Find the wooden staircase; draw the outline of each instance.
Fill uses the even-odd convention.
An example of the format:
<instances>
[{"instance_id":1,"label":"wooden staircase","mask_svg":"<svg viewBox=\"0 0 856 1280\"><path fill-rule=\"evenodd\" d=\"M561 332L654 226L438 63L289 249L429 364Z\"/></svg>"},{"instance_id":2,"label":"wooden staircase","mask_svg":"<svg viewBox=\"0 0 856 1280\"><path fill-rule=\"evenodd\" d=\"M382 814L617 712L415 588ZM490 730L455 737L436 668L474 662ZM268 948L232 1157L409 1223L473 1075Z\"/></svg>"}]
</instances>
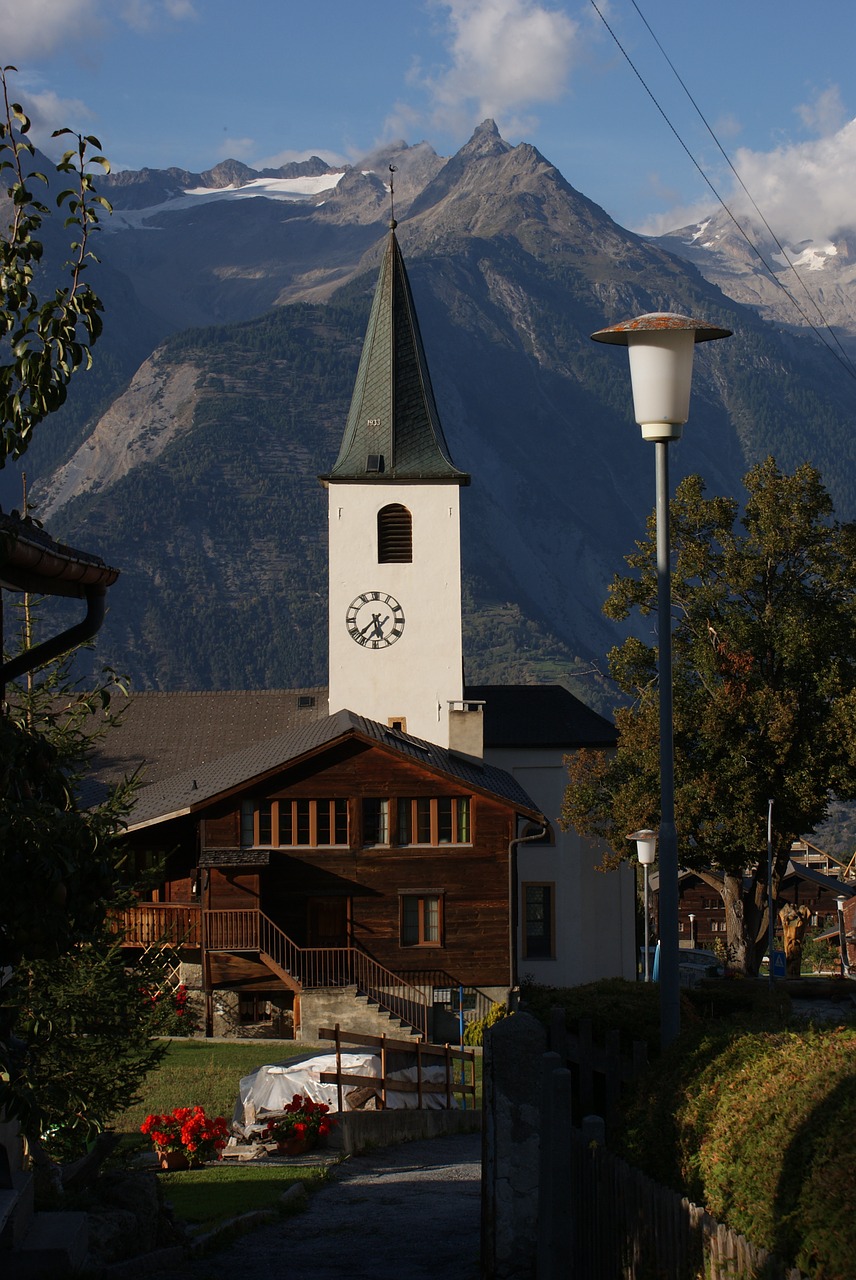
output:
<instances>
[{"instance_id":1,"label":"wooden staircase","mask_svg":"<svg viewBox=\"0 0 856 1280\"><path fill-rule=\"evenodd\" d=\"M428 999L425 991L381 965L366 953L353 946L333 948L307 948L299 946L261 911L251 910L237 911L205 911L202 932L204 951L248 951L257 954L261 962L289 989L297 993L313 990L350 987L393 1018L408 1032L426 1040L428 1033Z\"/></svg>"}]
</instances>

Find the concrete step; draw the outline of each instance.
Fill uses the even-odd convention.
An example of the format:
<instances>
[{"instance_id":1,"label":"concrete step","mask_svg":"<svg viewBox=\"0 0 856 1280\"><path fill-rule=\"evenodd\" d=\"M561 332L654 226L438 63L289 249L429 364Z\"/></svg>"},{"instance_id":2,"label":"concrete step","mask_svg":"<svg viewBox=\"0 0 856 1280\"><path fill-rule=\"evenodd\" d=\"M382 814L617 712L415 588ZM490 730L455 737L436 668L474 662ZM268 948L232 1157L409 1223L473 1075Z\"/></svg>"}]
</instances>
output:
<instances>
[{"instance_id":1,"label":"concrete step","mask_svg":"<svg viewBox=\"0 0 856 1280\"><path fill-rule=\"evenodd\" d=\"M20 1246L8 1252L0 1253L0 1273L4 1280L41 1280L58 1278L70 1275L82 1268L88 1254L88 1231L86 1214L78 1212L38 1212L33 1216L28 1230Z\"/></svg>"},{"instance_id":2,"label":"concrete step","mask_svg":"<svg viewBox=\"0 0 856 1280\"><path fill-rule=\"evenodd\" d=\"M0 1190L0 1251L14 1248L22 1243L29 1229L34 1213L34 1181L32 1173L18 1171L11 1174L12 1188Z\"/></svg>"}]
</instances>

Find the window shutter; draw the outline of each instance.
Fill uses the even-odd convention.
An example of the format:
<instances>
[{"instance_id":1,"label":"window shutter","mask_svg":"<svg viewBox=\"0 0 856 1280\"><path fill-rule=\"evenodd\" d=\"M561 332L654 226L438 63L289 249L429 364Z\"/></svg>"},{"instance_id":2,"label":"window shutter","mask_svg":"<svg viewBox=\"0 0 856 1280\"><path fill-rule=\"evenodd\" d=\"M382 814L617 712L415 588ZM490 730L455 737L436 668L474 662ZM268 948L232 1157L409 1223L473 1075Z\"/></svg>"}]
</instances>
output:
<instances>
[{"instance_id":1,"label":"window shutter","mask_svg":"<svg viewBox=\"0 0 856 1280\"><path fill-rule=\"evenodd\" d=\"M408 509L400 504L389 504L378 512L378 563L412 563L412 517Z\"/></svg>"}]
</instances>

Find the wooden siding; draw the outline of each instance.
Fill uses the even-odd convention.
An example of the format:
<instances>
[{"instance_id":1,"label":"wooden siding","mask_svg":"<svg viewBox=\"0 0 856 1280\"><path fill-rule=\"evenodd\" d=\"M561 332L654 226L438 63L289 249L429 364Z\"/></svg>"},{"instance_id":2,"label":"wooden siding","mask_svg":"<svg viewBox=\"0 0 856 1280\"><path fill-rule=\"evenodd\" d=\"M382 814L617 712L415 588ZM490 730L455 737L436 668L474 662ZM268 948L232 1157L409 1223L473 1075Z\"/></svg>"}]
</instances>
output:
<instances>
[{"instance_id":1,"label":"wooden siding","mask_svg":"<svg viewBox=\"0 0 856 1280\"><path fill-rule=\"evenodd\" d=\"M393 756L381 748L350 742L337 745L268 779L262 787L249 787L210 807L199 818L199 842L208 856L239 845L241 800L348 798L350 847L289 847L270 851L270 865L259 870L212 866L204 895L207 908L229 910L259 907L300 947L312 945L310 918L318 918L320 899L343 898L349 941L395 972L442 969L467 986L506 986L509 980L508 844L515 834L515 812L510 802L469 790L462 781L439 775L416 761ZM464 845L362 846L362 797L411 798L471 795L471 843ZM429 891L443 896L442 942L440 946L400 946L400 897ZM186 829L168 865L162 900L188 901L198 842ZM151 830L161 847L168 844L171 824ZM145 847L150 834L144 830L131 836L138 847Z\"/></svg>"}]
</instances>

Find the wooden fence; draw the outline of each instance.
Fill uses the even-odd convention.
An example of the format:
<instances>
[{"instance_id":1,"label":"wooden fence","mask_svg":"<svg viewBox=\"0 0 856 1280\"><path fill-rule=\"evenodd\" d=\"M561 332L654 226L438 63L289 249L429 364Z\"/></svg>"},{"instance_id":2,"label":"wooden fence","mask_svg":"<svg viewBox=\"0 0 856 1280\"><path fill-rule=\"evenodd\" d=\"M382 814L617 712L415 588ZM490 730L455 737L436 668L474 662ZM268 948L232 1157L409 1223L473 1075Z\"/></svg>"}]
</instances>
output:
<instances>
[{"instance_id":1,"label":"wooden fence","mask_svg":"<svg viewBox=\"0 0 856 1280\"><path fill-rule=\"evenodd\" d=\"M573 1205L572 1276L602 1278L606 1280L752 1280L762 1274L766 1280L803 1280L800 1270L788 1268L772 1256L713 1219L704 1209L659 1185L574 1129L572 1133L570 1179Z\"/></svg>"},{"instance_id":2,"label":"wooden fence","mask_svg":"<svg viewBox=\"0 0 856 1280\"><path fill-rule=\"evenodd\" d=\"M336 1072L323 1072L320 1077L322 1083L336 1083L338 1091L338 1111L343 1112L343 1087L362 1087L376 1089L381 1107L386 1107L390 1092L417 1094L416 1106L421 1109L430 1095L434 1104L450 1109L457 1105L455 1098L460 1097L463 1108L474 1109L476 1096L475 1075L475 1054L471 1051L379 1036L343 1031L337 1023L334 1028L318 1028L318 1040L334 1040L337 1060ZM380 1058L380 1076L358 1076L341 1070L341 1052L343 1044L376 1050ZM413 1070L413 1079L402 1079L402 1072L408 1068Z\"/></svg>"}]
</instances>

